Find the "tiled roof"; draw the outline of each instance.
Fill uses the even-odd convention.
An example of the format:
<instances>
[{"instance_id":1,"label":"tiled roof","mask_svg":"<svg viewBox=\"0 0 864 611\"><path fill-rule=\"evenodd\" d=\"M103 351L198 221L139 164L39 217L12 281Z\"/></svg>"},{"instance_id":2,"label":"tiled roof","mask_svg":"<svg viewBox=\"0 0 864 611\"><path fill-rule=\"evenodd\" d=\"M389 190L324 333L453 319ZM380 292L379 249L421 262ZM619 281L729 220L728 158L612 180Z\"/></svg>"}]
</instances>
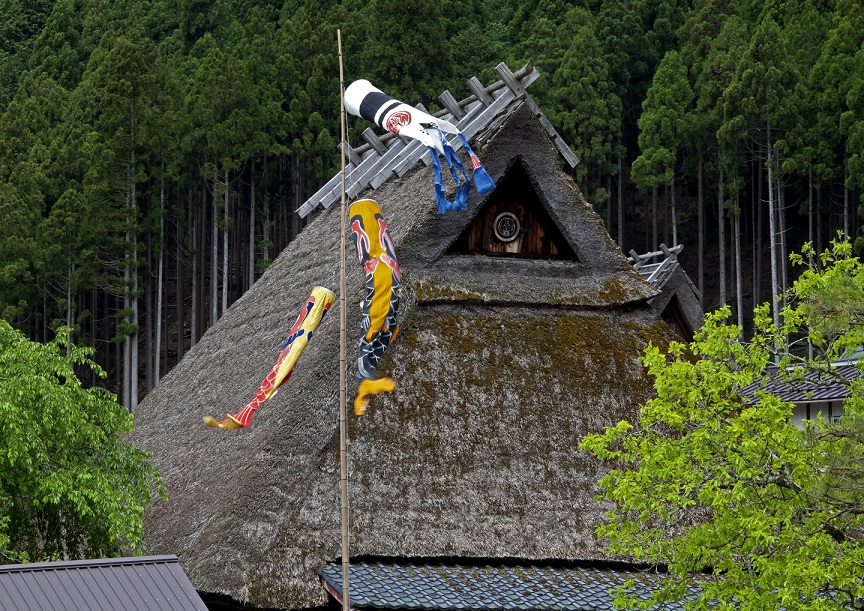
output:
<instances>
[{"instance_id":1,"label":"tiled roof","mask_svg":"<svg viewBox=\"0 0 864 611\"><path fill-rule=\"evenodd\" d=\"M770 372L766 379L750 385L742 391L745 396L753 397L757 391L769 393L785 401L796 403L802 403L826 401L845 399L849 396L848 381L861 376L860 372L854 364L846 362L836 364L832 367L833 375L814 371L807 372L801 382L779 377L775 371Z\"/></svg>"},{"instance_id":2,"label":"tiled roof","mask_svg":"<svg viewBox=\"0 0 864 611\"><path fill-rule=\"evenodd\" d=\"M477 566L403 563L359 562L350 565L351 607L359 609L499 610L541 610L580 611L613 609L611 589L624 585L627 580L635 579L637 591L644 592L643 599L647 599L653 586L662 578L661 574L634 570L584 567L568 568L528 565L518 566ZM331 563L319 571L322 582L331 594L341 599L342 587L342 564ZM657 609L672 610L684 609L682 604L667 604Z\"/></svg>"},{"instance_id":3,"label":"tiled roof","mask_svg":"<svg viewBox=\"0 0 864 611\"><path fill-rule=\"evenodd\" d=\"M445 91L438 97L446 109L434 113L435 117L449 121L455 125L469 141L482 131L500 121L521 103L526 103L541 123L559 152L573 168L579 160L528 94L526 88L539 77L539 72L529 63L514 73L503 62L494 69L502 79L485 88L475 76L467 84L474 94L458 103L449 91ZM369 187L377 189L393 176L403 176L418 163L431 164L431 153L419 141L401 138L390 132L378 137L370 127L361 134L366 144L355 147L347 146L348 164L346 168L346 194L352 199ZM328 208L341 198L342 176L341 170L317 192L296 210L301 217L305 217L318 207ZM454 136L450 136L453 148L458 151L463 144Z\"/></svg>"},{"instance_id":4,"label":"tiled roof","mask_svg":"<svg viewBox=\"0 0 864 611\"><path fill-rule=\"evenodd\" d=\"M206 611L206 607L174 556L145 557L38 563L0 566L0 611Z\"/></svg>"}]
</instances>

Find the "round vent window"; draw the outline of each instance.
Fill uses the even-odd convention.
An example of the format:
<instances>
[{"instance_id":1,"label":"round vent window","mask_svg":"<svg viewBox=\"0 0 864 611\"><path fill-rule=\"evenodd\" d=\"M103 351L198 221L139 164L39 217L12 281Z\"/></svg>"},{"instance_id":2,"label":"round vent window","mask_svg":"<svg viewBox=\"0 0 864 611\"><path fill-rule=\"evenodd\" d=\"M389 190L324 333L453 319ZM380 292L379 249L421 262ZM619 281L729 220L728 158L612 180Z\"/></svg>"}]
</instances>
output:
<instances>
[{"instance_id":1,"label":"round vent window","mask_svg":"<svg viewBox=\"0 0 864 611\"><path fill-rule=\"evenodd\" d=\"M512 212L502 212L494 218L493 228L496 238L502 242L506 243L511 242L518 238L521 230L521 226L517 217Z\"/></svg>"}]
</instances>

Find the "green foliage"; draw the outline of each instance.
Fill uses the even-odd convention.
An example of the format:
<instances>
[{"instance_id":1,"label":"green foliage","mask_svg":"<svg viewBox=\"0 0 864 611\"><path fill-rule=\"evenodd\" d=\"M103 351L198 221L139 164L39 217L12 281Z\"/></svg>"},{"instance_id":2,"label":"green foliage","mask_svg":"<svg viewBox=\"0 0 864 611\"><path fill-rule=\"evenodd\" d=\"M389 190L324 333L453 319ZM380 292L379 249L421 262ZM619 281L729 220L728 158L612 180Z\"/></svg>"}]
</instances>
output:
<instances>
[{"instance_id":1,"label":"green foliage","mask_svg":"<svg viewBox=\"0 0 864 611\"><path fill-rule=\"evenodd\" d=\"M562 130L567 141L572 143L580 162L575 171L576 179L592 200L596 200L595 193L599 185L587 183L589 169L599 167L609 171L614 142L620 137L622 108L620 99L612 86L600 44L595 35L590 14L582 9L571 9L564 20L566 36L563 41L564 51L558 67L551 77L553 89L552 99L555 103L549 113Z\"/></svg>"},{"instance_id":2,"label":"green foliage","mask_svg":"<svg viewBox=\"0 0 864 611\"><path fill-rule=\"evenodd\" d=\"M831 251L821 254L822 272L809 265L790 289L780 329L774 328L767 304L756 310L757 333L751 341L741 341L740 328L727 324L728 307L713 313L691 345L672 344L666 354L651 345L641 359L655 382L656 397L641 407L635 422L623 422L584 439L581 447L616 465L601 481L602 497L614 505L597 534L610 540L610 552L668 568L670 578L650 601L637 601L620 591L617 602L645 610L660 601L681 599L688 583L700 586L699 599L688 603L691 609L816 610L864 608L864 461L864 383L859 379L845 382L851 395L844 403L845 415L837 425L818 418L799 430L790 421L793 405L759 389L769 366L773 363L775 342L792 351L778 356L781 375L795 380L811 369L831 374L830 361L864 344L864 265L850 255L850 243L835 242ZM797 344L808 341L814 346L814 357L795 356ZM801 265L814 254L809 245L792 260Z\"/></svg>"},{"instance_id":3,"label":"green foliage","mask_svg":"<svg viewBox=\"0 0 864 611\"><path fill-rule=\"evenodd\" d=\"M366 26L372 35L368 37L362 51L367 77L374 83L390 84L390 95L405 100L420 99L434 101L444 87L450 72L451 61L444 15L444 2L440 0L373 0L368 3Z\"/></svg>"},{"instance_id":4,"label":"green foliage","mask_svg":"<svg viewBox=\"0 0 864 611\"><path fill-rule=\"evenodd\" d=\"M726 142L729 150L734 151L741 139L748 137L757 142L765 139L772 128L776 131L772 138L777 138L777 132L789 118L792 109L789 104L794 83L801 79L797 67L787 62L789 49L785 46L781 28L773 18L769 15L758 24L743 55L737 65L735 76L723 94L723 102L725 121L718 135Z\"/></svg>"},{"instance_id":5,"label":"green foliage","mask_svg":"<svg viewBox=\"0 0 864 611\"><path fill-rule=\"evenodd\" d=\"M68 342L68 329L59 329L55 340L43 345L30 341L4 321L0 321L0 553L8 560L40 560L56 558L107 557L142 551L142 519L154 488L164 495L159 474L149 463L147 455L120 437L132 429L132 416L118 404L115 396L100 388L84 388L76 375L76 368L91 367L102 373L90 359L92 349L77 347Z\"/></svg>"},{"instance_id":6,"label":"green foliage","mask_svg":"<svg viewBox=\"0 0 864 611\"><path fill-rule=\"evenodd\" d=\"M688 129L691 121L693 93L687 78L687 71L678 52L670 51L664 57L655 75L654 80L643 105L643 112L639 120L639 146L642 153L633 163L633 180L640 189L645 190L653 186L672 183L678 152L686 143Z\"/></svg>"}]
</instances>

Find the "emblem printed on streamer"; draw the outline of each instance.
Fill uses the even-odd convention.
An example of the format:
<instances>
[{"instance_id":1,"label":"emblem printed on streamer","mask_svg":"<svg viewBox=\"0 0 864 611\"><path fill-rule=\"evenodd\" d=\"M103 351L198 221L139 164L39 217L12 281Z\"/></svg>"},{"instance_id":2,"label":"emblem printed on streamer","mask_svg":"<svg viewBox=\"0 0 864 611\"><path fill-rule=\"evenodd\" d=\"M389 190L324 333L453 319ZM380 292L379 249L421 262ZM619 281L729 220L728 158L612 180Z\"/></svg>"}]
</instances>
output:
<instances>
[{"instance_id":1,"label":"emblem printed on streamer","mask_svg":"<svg viewBox=\"0 0 864 611\"><path fill-rule=\"evenodd\" d=\"M386 121L385 128L392 133L398 134L403 127L411 122L411 113L405 110L401 110L393 113Z\"/></svg>"}]
</instances>

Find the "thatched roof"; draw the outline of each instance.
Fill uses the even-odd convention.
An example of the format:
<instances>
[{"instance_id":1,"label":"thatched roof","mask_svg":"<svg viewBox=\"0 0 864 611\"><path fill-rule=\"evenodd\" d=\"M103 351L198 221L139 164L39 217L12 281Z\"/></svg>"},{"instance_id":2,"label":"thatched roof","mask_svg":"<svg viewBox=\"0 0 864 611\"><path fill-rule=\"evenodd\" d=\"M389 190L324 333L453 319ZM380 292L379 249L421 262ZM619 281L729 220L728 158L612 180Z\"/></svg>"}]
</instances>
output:
<instances>
[{"instance_id":1,"label":"thatched roof","mask_svg":"<svg viewBox=\"0 0 864 611\"><path fill-rule=\"evenodd\" d=\"M649 300L650 304L676 332L681 338L688 342L693 341L694 333L704 325L705 317L701 304L701 294L678 261L678 257L684 246L680 244L670 248L661 243L659 251L639 254L631 250L629 260L644 279L660 293Z\"/></svg>"},{"instance_id":2,"label":"thatched roof","mask_svg":"<svg viewBox=\"0 0 864 611\"><path fill-rule=\"evenodd\" d=\"M386 216L403 271L401 332L378 369L398 382L394 392L373 397L366 417L349 417L349 462L352 557L590 559L605 555L593 534L603 509L593 498L603 466L576 448L581 437L628 416L651 390L637 357L649 341L667 342L671 332L645 301L657 293L637 274L608 236L602 222L558 165L558 152L537 115L519 100L505 116L474 137L475 149L499 186L517 171L531 185L538 205L565 239L576 258L548 261L454 253L453 244L496 193L469 199L468 210L439 217L434 203L432 169L421 165L365 194L377 200ZM315 571L340 557L338 401L338 301L303 354L291 380L258 411L250 429L228 432L203 426L201 415L231 413L247 402L270 366L300 304L316 284L338 289L339 209L324 209L143 402L136 413L135 443L150 453L165 479L170 501L156 504L146 516L146 539L151 553L176 553L198 591L223 594L259 607L308 608L326 602ZM349 364L354 362L363 290L361 272L351 256L348 271ZM349 399L357 384L349 377Z\"/></svg>"}]
</instances>

